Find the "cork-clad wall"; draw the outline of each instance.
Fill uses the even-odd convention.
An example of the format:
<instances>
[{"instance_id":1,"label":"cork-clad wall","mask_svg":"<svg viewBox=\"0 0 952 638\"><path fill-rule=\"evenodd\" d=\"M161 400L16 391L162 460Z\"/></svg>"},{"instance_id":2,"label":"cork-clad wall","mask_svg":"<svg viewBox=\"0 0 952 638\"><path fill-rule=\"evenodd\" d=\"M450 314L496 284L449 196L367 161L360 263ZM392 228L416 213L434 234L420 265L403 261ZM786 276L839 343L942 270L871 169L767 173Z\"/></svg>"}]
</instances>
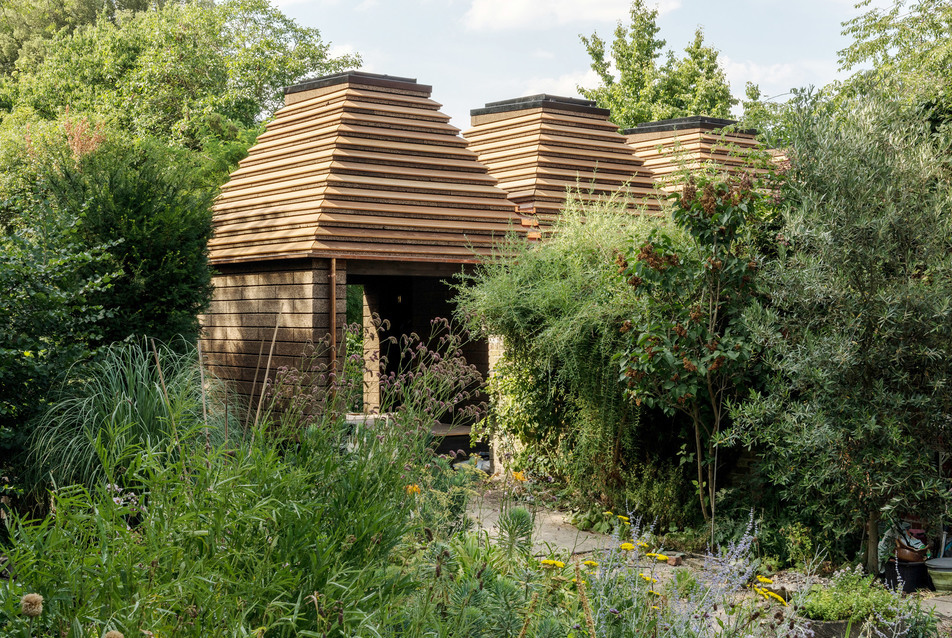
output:
<instances>
[{"instance_id":1,"label":"cork-clad wall","mask_svg":"<svg viewBox=\"0 0 952 638\"><path fill-rule=\"evenodd\" d=\"M416 276L443 277L491 252L508 231L534 225L533 219L518 215L509 199L429 95L432 89L411 79L349 71L306 82L286 89L286 106L280 109L226 184L213 209L214 236L209 244L210 260L217 272L213 302L203 318L203 351L213 371L247 395L257 372L261 381L279 313L281 318L270 368L297 367L309 345L328 339L332 329L339 352L343 343L348 275L365 287L372 299L411 298ZM416 297L426 303L429 296L417 291Z\"/></svg>"},{"instance_id":2,"label":"cork-clad wall","mask_svg":"<svg viewBox=\"0 0 952 638\"><path fill-rule=\"evenodd\" d=\"M622 131L628 143L663 190L670 191L676 189L682 180L686 171L692 171L707 167L721 172L736 173L757 169L750 166L752 155L762 147L755 137L756 131L731 129L723 130L734 125L736 121L703 116L681 118L644 123Z\"/></svg>"},{"instance_id":3,"label":"cork-clad wall","mask_svg":"<svg viewBox=\"0 0 952 638\"><path fill-rule=\"evenodd\" d=\"M615 199L634 212L661 212L652 176L609 118L610 111L596 107L592 101L543 94L491 103L472 111L472 128L463 133L472 148L522 213L535 213L543 224L552 222L563 208L568 191L576 191L583 201Z\"/></svg>"},{"instance_id":4,"label":"cork-clad wall","mask_svg":"<svg viewBox=\"0 0 952 638\"><path fill-rule=\"evenodd\" d=\"M225 186L214 208L215 237L208 243L213 263L305 256L475 262L476 254L489 252L500 235L522 222L496 183L434 100L429 99L431 88L409 79L348 71L288 88L285 107L280 109Z\"/></svg>"}]
</instances>

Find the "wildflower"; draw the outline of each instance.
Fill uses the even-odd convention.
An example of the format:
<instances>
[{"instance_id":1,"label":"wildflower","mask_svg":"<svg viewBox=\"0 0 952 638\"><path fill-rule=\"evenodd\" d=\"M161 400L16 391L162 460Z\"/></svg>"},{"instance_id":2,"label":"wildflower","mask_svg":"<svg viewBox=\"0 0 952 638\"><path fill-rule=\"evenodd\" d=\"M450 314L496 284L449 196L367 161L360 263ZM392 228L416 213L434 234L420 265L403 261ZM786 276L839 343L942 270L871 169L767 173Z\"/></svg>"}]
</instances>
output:
<instances>
[{"instance_id":1,"label":"wildflower","mask_svg":"<svg viewBox=\"0 0 952 638\"><path fill-rule=\"evenodd\" d=\"M34 593L30 593L23 596L20 601L22 614L28 617L33 618L40 616L43 611L43 598L41 595Z\"/></svg>"},{"instance_id":2,"label":"wildflower","mask_svg":"<svg viewBox=\"0 0 952 638\"><path fill-rule=\"evenodd\" d=\"M561 561L550 559L543 559L540 563L543 568L550 569L558 568L560 569L565 567L565 563Z\"/></svg>"},{"instance_id":3,"label":"wildflower","mask_svg":"<svg viewBox=\"0 0 952 638\"><path fill-rule=\"evenodd\" d=\"M602 513L606 516L612 516L613 514L614 513L610 511L606 511Z\"/></svg>"},{"instance_id":4,"label":"wildflower","mask_svg":"<svg viewBox=\"0 0 952 638\"><path fill-rule=\"evenodd\" d=\"M635 547L632 543L627 542L620 544L620 549L624 551L632 551L636 548Z\"/></svg>"},{"instance_id":5,"label":"wildflower","mask_svg":"<svg viewBox=\"0 0 952 638\"><path fill-rule=\"evenodd\" d=\"M657 606L653 606L655 605L651 606L651 609L657 610L661 609Z\"/></svg>"},{"instance_id":6,"label":"wildflower","mask_svg":"<svg viewBox=\"0 0 952 638\"><path fill-rule=\"evenodd\" d=\"M647 549L649 546L646 542L642 541L639 541L635 544L639 547L644 548L642 549Z\"/></svg>"},{"instance_id":7,"label":"wildflower","mask_svg":"<svg viewBox=\"0 0 952 638\"><path fill-rule=\"evenodd\" d=\"M584 580L584 579L580 581L583 586L587 585L588 584L586 580ZM575 578L573 578L572 577L571 582L578 584L579 581Z\"/></svg>"},{"instance_id":8,"label":"wildflower","mask_svg":"<svg viewBox=\"0 0 952 638\"><path fill-rule=\"evenodd\" d=\"M628 522L630 519L626 516L621 515L617 515L617 518L624 522Z\"/></svg>"},{"instance_id":9,"label":"wildflower","mask_svg":"<svg viewBox=\"0 0 952 638\"><path fill-rule=\"evenodd\" d=\"M513 471L512 473L513 479L519 482L524 482L527 480L525 475L524 472L520 471Z\"/></svg>"},{"instance_id":10,"label":"wildflower","mask_svg":"<svg viewBox=\"0 0 952 638\"><path fill-rule=\"evenodd\" d=\"M420 494L421 492L420 486L416 484L413 484L405 486L405 490L408 495L413 495Z\"/></svg>"},{"instance_id":11,"label":"wildflower","mask_svg":"<svg viewBox=\"0 0 952 638\"><path fill-rule=\"evenodd\" d=\"M652 589L650 589L649 588L648 593L659 597L662 595L660 593Z\"/></svg>"},{"instance_id":12,"label":"wildflower","mask_svg":"<svg viewBox=\"0 0 952 638\"><path fill-rule=\"evenodd\" d=\"M615 615L619 615L621 613L615 608L611 608L609 611L609 613L611 613Z\"/></svg>"},{"instance_id":13,"label":"wildflower","mask_svg":"<svg viewBox=\"0 0 952 638\"><path fill-rule=\"evenodd\" d=\"M757 580L762 583L769 584L773 584L773 583L772 579L765 577L761 575L757 575Z\"/></svg>"},{"instance_id":14,"label":"wildflower","mask_svg":"<svg viewBox=\"0 0 952 638\"><path fill-rule=\"evenodd\" d=\"M583 562L583 564L589 567L594 568L598 567L599 562L592 560L587 560Z\"/></svg>"},{"instance_id":15,"label":"wildflower","mask_svg":"<svg viewBox=\"0 0 952 638\"><path fill-rule=\"evenodd\" d=\"M667 556L663 554L656 554L655 557L657 561L661 562L665 562L668 560L668 556Z\"/></svg>"},{"instance_id":16,"label":"wildflower","mask_svg":"<svg viewBox=\"0 0 952 638\"><path fill-rule=\"evenodd\" d=\"M775 599L783 605L788 606L787 602L784 598L772 591L764 590L765 598L769 600L771 598Z\"/></svg>"},{"instance_id":17,"label":"wildflower","mask_svg":"<svg viewBox=\"0 0 952 638\"><path fill-rule=\"evenodd\" d=\"M646 553L646 556L650 558L653 558L657 556L658 555L657 553L649 552L650 553Z\"/></svg>"},{"instance_id":18,"label":"wildflower","mask_svg":"<svg viewBox=\"0 0 952 638\"><path fill-rule=\"evenodd\" d=\"M644 573L639 573L640 577L647 582L654 583L658 582L656 581L658 580Z\"/></svg>"}]
</instances>

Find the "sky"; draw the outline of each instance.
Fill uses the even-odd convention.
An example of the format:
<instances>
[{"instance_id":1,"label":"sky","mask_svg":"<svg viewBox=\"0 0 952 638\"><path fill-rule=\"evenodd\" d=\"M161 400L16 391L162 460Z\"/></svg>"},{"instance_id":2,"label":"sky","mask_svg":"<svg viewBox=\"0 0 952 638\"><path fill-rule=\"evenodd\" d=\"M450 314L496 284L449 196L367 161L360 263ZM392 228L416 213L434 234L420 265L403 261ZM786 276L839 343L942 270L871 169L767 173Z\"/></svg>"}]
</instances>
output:
<instances>
[{"instance_id":1,"label":"sky","mask_svg":"<svg viewBox=\"0 0 952 638\"><path fill-rule=\"evenodd\" d=\"M610 43L618 20L628 23L630 0L272 0L283 12L305 26L318 28L334 54L359 53L364 71L412 78L433 87L432 98L442 104L453 125L463 130L470 128L469 111L486 103L540 93L577 98L577 85L592 89L599 84L579 36L595 33ZM849 74L838 72L837 53L849 44L841 23L862 13L851 0L661 0L657 2L659 35L680 56L700 26L707 44L717 49L735 98L742 99L747 81L758 83L764 96L782 101L793 87L822 86ZM872 0L872 6L891 6L889 0Z\"/></svg>"}]
</instances>

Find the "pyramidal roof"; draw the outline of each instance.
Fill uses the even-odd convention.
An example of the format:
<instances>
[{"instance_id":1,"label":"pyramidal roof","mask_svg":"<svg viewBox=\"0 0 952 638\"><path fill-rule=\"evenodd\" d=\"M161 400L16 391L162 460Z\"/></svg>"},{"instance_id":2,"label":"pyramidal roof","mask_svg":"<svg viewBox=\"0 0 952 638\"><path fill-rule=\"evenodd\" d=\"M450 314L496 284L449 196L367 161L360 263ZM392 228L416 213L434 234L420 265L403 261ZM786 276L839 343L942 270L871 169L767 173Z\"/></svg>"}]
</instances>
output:
<instances>
[{"instance_id":1,"label":"pyramidal roof","mask_svg":"<svg viewBox=\"0 0 952 638\"><path fill-rule=\"evenodd\" d=\"M519 215L495 181L430 96L432 89L411 79L358 72L346 72L312 80L286 89L286 106L280 109L226 184L213 208L214 236L209 244L211 262L220 263L293 257L333 257L411 261L471 262L487 252L512 228L535 223Z\"/></svg>"},{"instance_id":2,"label":"pyramidal roof","mask_svg":"<svg viewBox=\"0 0 952 638\"><path fill-rule=\"evenodd\" d=\"M708 168L732 174L757 169L751 165L756 151L762 147L755 137L756 131L732 129L722 130L735 124L735 121L704 116L694 116L682 118L643 123L623 131L628 143L642 160L662 188L669 191L677 189L686 171Z\"/></svg>"},{"instance_id":3,"label":"pyramidal roof","mask_svg":"<svg viewBox=\"0 0 952 638\"><path fill-rule=\"evenodd\" d=\"M660 210L651 175L609 118L609 110L596 107L591 101L542 94L486 104L484 108L471 111L473 128L463 133L474 151L521 211L534 211L542 221L552 221L563 207L569 190L586 202L616 198L633 210Z\"/></svg>"}]
</instances>

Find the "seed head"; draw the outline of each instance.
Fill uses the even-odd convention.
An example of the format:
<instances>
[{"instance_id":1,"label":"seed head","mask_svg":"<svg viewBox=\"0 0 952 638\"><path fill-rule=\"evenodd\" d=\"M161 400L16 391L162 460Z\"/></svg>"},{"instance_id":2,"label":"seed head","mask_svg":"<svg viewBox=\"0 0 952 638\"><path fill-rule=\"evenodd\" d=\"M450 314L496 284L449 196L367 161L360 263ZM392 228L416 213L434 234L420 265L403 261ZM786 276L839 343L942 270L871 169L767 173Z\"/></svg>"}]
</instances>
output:
<instances>
[{"instance_id":1,"label":"seed head","mask_svg":"<svg viewBox=\"0 0 952 638\"><path fill-rule=\"evenodd\" d=\"M40 616L43 610L43 598L41 595L34 593L25 594L21 599L21 613L26 616L32 618Z\"/></svg>"},{"instance_id":2,"label":"seed head","mask_svg":"<svg viewBox=\"0 0 952 638\"><path fill-rule=\"evenodd\" d=\"M691 207L696 196L697 188L692 176L690 177L684 186L680 202L681 207L686 209Z\"/></svg>"},{"instance_id":3,"label":"seed head","mask_svg":"<svg viewBox=\"0 0 952 638\"><path fill-rule=\"evenodd\" d=\"M116 630L111 630L105 634L103 638L124 638L124 634Z\"/></svg>"}]
</instances>

